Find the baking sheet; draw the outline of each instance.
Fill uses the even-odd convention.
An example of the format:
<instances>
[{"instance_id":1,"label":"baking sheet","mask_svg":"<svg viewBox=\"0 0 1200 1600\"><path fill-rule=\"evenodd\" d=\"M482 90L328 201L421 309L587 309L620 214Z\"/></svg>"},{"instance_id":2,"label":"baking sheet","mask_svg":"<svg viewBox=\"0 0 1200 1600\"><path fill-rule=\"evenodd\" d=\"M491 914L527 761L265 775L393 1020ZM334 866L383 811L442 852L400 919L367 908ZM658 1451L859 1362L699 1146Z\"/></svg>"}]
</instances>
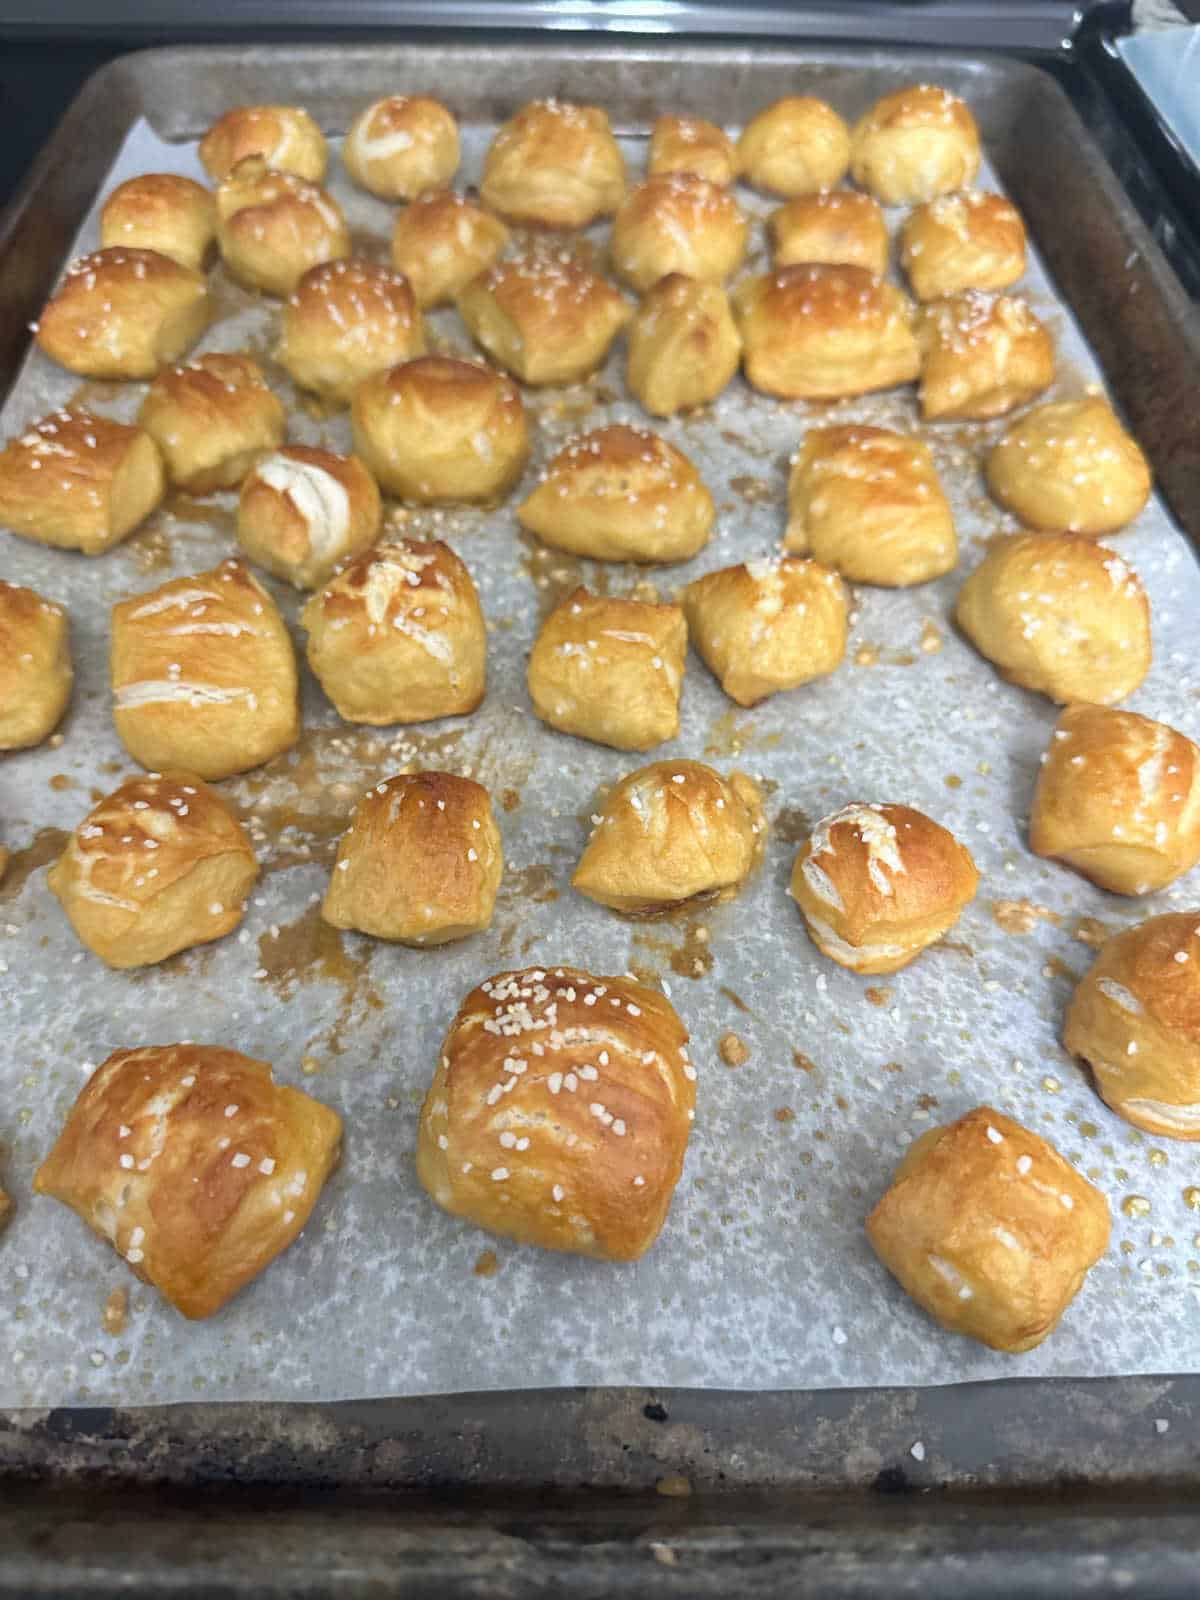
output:
<instances>
[{"instance_id":1,"label":"baking sheet","mask_svg":"<svg viewBox=\"0 0 1200 1600\"><path fill-rule=\"evenodd\" d=\"M18 1211L0 1246L0 1405L149 1404L191 1399L317 1399L583 1384L768 1388L925 1384L1014 1375L1099 1375L1199 1371L1200 1218L1184 1197L1200 1166L1190 1147L1145 1137L1110 1114L1056 1041L1062 1009L1099 933L1196 900L1196 879L1141 902L1121 901L1028 854L1022 826L1054 708L1004 683L953 634L948 618L960 581L1008 520L985 498L977 459L1002 424L927 429L958 520L964 558L958 574L913 591L859 590L847 662L834 677L741 712L690 657L680 739L653 752L737 764L763 778L774 828L764 870L736 902L677 921L632 926L571 892L567 880L587 834L596 791L641 761L548 732L529 713L523 667L542 612L578 580L624 594L648 580L667 596L693 576L777 545L788 461L806 424L818 418L915 425L911 392L822 407L777 404L734 383L704 419L653 424L695 459L720 506L717 534L691 564L647 571L575 562L521 538L512 512L539 467L574 431L641 414L621 400L621 353L592 384L527 396L539 427L527 480L501 511L392 511L393 528L446 537L473 570L490 624L488 700L476 715L392 734L342 725L305 673L305 736L297 752L221 788L247 815L265 871L240 932L143 973L113 974L81 949L45 886L43 866L97 796L132 769L111 728L105 661L110 603L216 561L231 548L233 496L174 502L122 548L94 562L4 538L0 571L70 606L77 671L76 699L57 743L0 762L0 839L17 853L0 891L5 1043L0 1055L2 1176ZM699 1073L696 1129L667 1227L647 1259L623 1268L518 1249L442 1215L417 1186L412 1161L417 1115L441 1037L465 991L487 973L535 961L634 973L667 989L692 1033ZM30 1182L90 1068L119 1046L185 1038L238 1046L337 1108L347 1122L346 1156L299 1243L214 1320L186 1325L59 1205L29 1196ZM1046 1135L1110 1196L1114 1241L1058 1332L1040 1349L1014 1361L940 1332L910 1303L870 1254L860 1225L910 1138L988 1099ZM492 786L509 864L493 929L456 947L419 953L324 929L316 913L337 836L363 788L408 764L467 772ZM817 956L784 889L805 825L852 798L905 800L936 816L970 845L984 879L953 936L894 978L861 980ZM1200 735L1200 673L1193 652L1200 574L1183 538L1155 506L1114 543L1141 573L1154 605L1155 667L1129 706ZM276 313L218 273L222 317L200 349L249 349L268 359ZM33 352L0 418L5 436L80 392L79 383ZM1024 287L1060 339L1059 393L1077 393L1096 371L1035 263ZM162 143L144 123L133 131L103 191L141 170L202 174L192 148ZM336 166L331 182L365 252L383 255L391 208L349 189ZM295 440L348 445L346 419L307 416L277 367ZM81 396L98 411L131 418L145 386L87 384ZM102 1307L116 1286L131 1289L125 1328L104 1332ZM491 129L465 128L463 180L474 178ZM439 345L467 350L467 337L451 312L430 319ZM746 1065L727 1068L716 1045L731 1030L750 1048ZM298 600L267 579L294 625ZM627 140L632 171L643 168L644 140ZM91 216L77 248L98 242Z\"/></svg>"}]
</instances>

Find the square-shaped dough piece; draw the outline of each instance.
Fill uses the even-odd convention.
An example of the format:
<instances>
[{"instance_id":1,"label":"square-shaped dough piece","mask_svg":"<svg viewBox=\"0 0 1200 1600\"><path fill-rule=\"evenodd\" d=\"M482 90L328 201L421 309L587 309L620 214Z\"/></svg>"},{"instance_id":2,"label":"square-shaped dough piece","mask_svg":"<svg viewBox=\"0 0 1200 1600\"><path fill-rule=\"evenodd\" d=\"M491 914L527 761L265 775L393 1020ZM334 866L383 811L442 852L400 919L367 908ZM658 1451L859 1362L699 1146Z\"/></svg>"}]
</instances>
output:
<instances>
[{"instance_id":1,"label":"square-shaped dough piece","mask_svg":"<svg viewBox=\"0 0 1200 1600\"><path fill-rule=\"evenodd\" d=\"M549 615L531 651L528 667L528 687L536 714L551 727L613 748L643 751L677 735L687 641L687 627L681 607L591 594L581 586Z\"/></svg>"},{"instance_id":2,"label":"square-shaped dough piece","mask_svg":"<svg viewBox=\"0 0 1200 1600\"><path fill-rule=\"evenodd\" d=\"M347 566L309 600L300 619L309 634L307 653L310 666L341 716L348 721L379 725L420 722L475 711L486 689L486 627L476 588L466 565L441 541L399 540L377 546Z\"/></svg>"},{"instance_id":3,"label":"square-shaped dough piece","mask_svg":"<svg viewBox=\"0 0 1200 1600\"><path fill-rule=\"evenodd\" d=\"M243 354L207 354L193 362L164 369L151 385L139 415L139 422L160 447L171 483L195 495L236 487L260 455L281 445L287 425L285 406L271 390L258 363Z\"/></svg>"},{"instance_id":4,"label":"square-shaped dough piece","mask_svg":"<svg viewBox=\"0 0 1200 1600\"><path fill-rule=\"evenodd\" d=\"M684 592L684 607L694 647L730 697L742 706L752 706L769 695L831 673L844 657L848 627L848 599L845 585L834 571L804 558L787 556L752 561L713 572L691 583Z\"/></svg>"},{"instance_id":5,"label":"square-shaped dough piece","mask_svg":"<svg viewBox=\"0 0 1200 1600\"><path fill-rule=\"evenodd\" d=\"M112 968L125 969L156 963L179 951L222 937L237 926L259 869L249 839L221 796L201 780L188 775L145 775L129 779L97 805L77 827L46 879L83 944Z\"/></svg>"},{"instance_id":6,"label":"square-shaped dough piece","mask_svg":"<svg viewBox=\"0 0 1200 1600\"><path fill-rule=\"evenodd\" d=\"M34 1193L51 1195L68 1205L101 1237L108 1240L141 1280L151 1284L188 1319L210 1317L293 1243L302 1230L339 1155L342 1125L337 1113L295 1088L274 1084L269 1064L217 1046L177 1044L115 1051L89 1079L34 1181Z\"/></svg>"},{"instance_id":7,"label":"square-shaped dough piece","mask_svg":"<svg viewBox=\"0 0 1200 1600\"><path fill-rule=\"evenodd\" d=\"M889 1188L866 1221L867 1235L878 1256L910 1295L943 1326L1007 1353L1022 1353L1040 1344L1058 1323L1091 1268L1107 1249L1111 1223L1107 1201L1046 1140L986 1105L947 1126L929 1130L911 1145Z\"/></svg>"},{"instance_id":8,"label":"square-shaped dough piece","mask_svg":"<svg viewBox=\"0 0 1200 1600\"><path fill-rule=\"evenodd\" d=\"M136 761L153 770L187 770L211 781L248 770L291 748L299 734L298 676L292 643L275 603L241 561L229 559L210 571L170 581L155 590L113 606L110 664L116 731Z\"/></svg>"},{"instance_id":9,"label":"square-shaped dough piece","mask_svg":"<svg viewBox=\"0 0 1200 1600\"><path fill-rule=\"evenodd\" d=\"M103 554L131 533L162 501L166 483L163 460L154 441L144 430L83 411L59 411L41 419L8 444L0 455L0 525L25 538L53 547L79 550L88 555Z\"/></svg>"},{"instance_id":10,"label":"square-shaped dough piece","mask_svg":"<svg viewBox=\"0 0 1200 1600\"><path fill-rule=\"evenodd\" d=\"M34 591L0 580L0 750L28 748L42 742L57 726L69 702L74 676L69 645L69 628L66 611Z\"/></svg>"},{"instance_id":11,"label":"square-shaped dough piece","mask_svg":"<svg viewBox=\"0 0 1200 1600\"><path fill-rule=\"evenodd\" d=\"M484 930L491 920L504 865L502 843L487 789L472 780L446 772L432 771L393 776L369 789L357 807L352 823L340 842L321 914L333 926L416 946L445 944Z\"/></svg>"}]
</instances>

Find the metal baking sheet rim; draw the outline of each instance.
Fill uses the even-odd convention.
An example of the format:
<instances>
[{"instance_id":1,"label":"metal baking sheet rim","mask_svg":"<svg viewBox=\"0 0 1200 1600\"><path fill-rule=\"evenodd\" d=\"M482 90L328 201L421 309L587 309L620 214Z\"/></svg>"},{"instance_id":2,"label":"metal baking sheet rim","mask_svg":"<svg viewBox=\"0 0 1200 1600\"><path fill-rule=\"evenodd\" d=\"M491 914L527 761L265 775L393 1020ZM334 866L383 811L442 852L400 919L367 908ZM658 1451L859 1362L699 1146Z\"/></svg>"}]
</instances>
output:
<instances>
[{"instance_id":1,"label":"metal baking sheet rim","mask_svg":"<svg viewBox=\"0 0 1200 1600\"><path fill-rule=\"evenodd\" d=\"M847 54L853 58L849 64L871 66L881 64L876 56L864 61L862 53L853 51L825 52L804 51L797 53L797 59L808 62L827 61L845 64ZM686 63L696 56L700 58L696 64L701 64L706 59L711 62L719 52L692 49L682 52L669 49L659 51L637 52L647 60L657 61L665 57ZM162 51L146 52L134 65L139 69L153 69L157 61L186 54L193 59L207 55L222 55L220 51L207 51L203 46L187 52ZM0 253L5 270L8 265L7 252L4 247L12 238L11 230L19 220L22 207L18 206L13 223L6 220L5 228L0 228ZM939 56L935 58L935 67L945 62L955 65L969 65L976 68L994 67L994 63L963 62L962 58L950 58ZM585 51L576 51L562 46L556 54L569 57L572 61L586 62L593 58ZM43 178L53 165L55 141L53 142L40 169ZM36 197L39 186L36 174L26 201L26 207ZM460 48L446 53L470 59L474 58L475 52ZM97 89L98 78L83 92L82 103ZM303 54L311 56L324 56L320 48L304 49ZM117 69L109 68L100 77L116 70L125 70L128 63L119 63ZM1127 218L1130 225L1137 230L1141 226L1135 218ZM1154 248L1147 238L1147 259L1151 258ZM624 58L626 52L612 51L612 59ZM744 52L750 62L755 60L755 52ZM1117 1385L1128 1380L1103 1380ZM750 1403L753 1397L743 1394L742 1399ZM1030 69L1022 67L1018 71L1026 74ZM274 70L278 71L279 63L276 58ZM378 52L370 52L377 61ZM1169 270L1163 265L1163 270L1169 274ZM46 271L45 277L53 275ZM1060 93L1055 86L1054 93Z\"/></svg>"}]
</instances>

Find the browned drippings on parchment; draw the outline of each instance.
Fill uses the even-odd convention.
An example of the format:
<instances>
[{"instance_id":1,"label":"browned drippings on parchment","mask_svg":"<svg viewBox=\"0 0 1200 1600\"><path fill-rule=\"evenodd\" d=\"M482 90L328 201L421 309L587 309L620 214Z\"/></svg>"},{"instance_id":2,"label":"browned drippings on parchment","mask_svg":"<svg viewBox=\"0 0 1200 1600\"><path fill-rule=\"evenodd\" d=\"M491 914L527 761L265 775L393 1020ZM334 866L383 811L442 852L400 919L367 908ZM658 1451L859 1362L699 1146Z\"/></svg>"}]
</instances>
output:
<instances>
[{"instance_id":1,"label":"browned drippings on parchment","mask_svg":"<svg viewBox=\"0 0 1200 1600\"><path fill-rule=\"evenodd\" d=\"M691 979L700 979L711 971L713 963L710 929L706 921L697 916L689 901L689 907L671 908L648 921L639 923L632 937L634 947L649 954L653 966L655 957L666 962L673 973Z\"/></svg>"},{"instance_id":2,"label":"browned drippings on parchment","mask_svg":"<svg viewBox=\"0 0 1200 1600\"><path fill-rule=\"evenodd\" d=\"M748 504L756 504L774 500L777 496L777 492L773 485L763 478L742 474L730 479L730 487Z\"/></svg>"},{"instance_id":3,"label":"browned drippings on parchment","mask_svg":"<svg viewBox=\"0 0 1200 1600\"><path fill-rule=\"evenodd\" d=\"M370 980L370 953L351 955L339 930L322 920L320 904L313 904L291 923L277 924L260 935L258 943L260 981L267 983L281 999L289 999L298 985L319 981L333 982L342 990L336 1017L326 1033L325 1048L336 1056L344 1050L343 1034L356 1008L382 1009L383 1000Z\"/></svg>"},{"instance_id":4,"label":"browned drippings on parchment","mask_svg":"<svg viewBox=\"0 0 1200 1600\"><path fill-rule=\"evenodd\" d=\"M474 1262L473 1272L475 1276L487 1278L495 1276L499 1269L499 1263L495 1250L485 1249Z\"/></svg>"},{"instance_id":5,"label":"browned drippings on parchment","mask_svg":"<svg viewBox=\"0 0 1200 1600\"><path fill-rule=\"evenodd\" d=\"M102 1325L105 1332L114 1336L120 1336L126 1329L128 1310L128 1290L124 1287L118 1287L109 1294L105 1302L102 1313Z\"/></svg>"},{"instance_id":6,"label":"browned drippings on parchment","mask_svg":"<svg viewBox=\"0 0 1200 1600\"><path fill-rule=\"evenodd\" d=\"M594 595L607 595L609 591L609 578L605 569L595 564L590 574L581 558L547 546L526 530L520 528L519 537L522 548L520 567L533 584L537 598L539 620L543 620L581 585Z\"/></svg>"},{"instance_id":7,"label":"browned drippings on parchment","mask_svg":"<svg viewBox=\"0 0 1200 1600\"><path fill-rule=\"evenodd\" d=\"M62 853L70 837L67 831L50 827L39 830L30 845L10 852L6 870L0 882L0 903L10 902L18 896L28 880L40 867L56 860Z\"/></svg>"},{"instance_id":8,"label":"browned drippings on parchment","mask_svg":"<svg viewBox=\"0 0 1200 1600\"><path fill-rule=\"evenodd\" d=\"M994 920L1007 934L1024 935L1030 933L1039 921L1045 920L1057 926L1061 923L1061 916L1050 909L1025 899L1017 900L992 900L991 909Z\"/></svg>"},{"instance_id":9,"label":"browned drippings on parchment","mask_svg":"<svg viewBox=\"0 0 1200 1600\"><path fill-rule=\"evenodd\" d=\"M1092 948L1099 948L1112 936L1113 930L1111 926L1094 917L1083 917L1070 932L1073 939Z\"/></svg>"},{"instance_id":10,"label":"browned drippings on parchment","mask_svg":"<svg viewBox=\"0 0 1200 1600\"><path fill-rule=\"evenodd\" d=\"M812 826L808 816L800 807L788 806L781 809L772 826L772 835L780 844L797 845L805 841L810 835Z\"/></svg>"}]
</instances>

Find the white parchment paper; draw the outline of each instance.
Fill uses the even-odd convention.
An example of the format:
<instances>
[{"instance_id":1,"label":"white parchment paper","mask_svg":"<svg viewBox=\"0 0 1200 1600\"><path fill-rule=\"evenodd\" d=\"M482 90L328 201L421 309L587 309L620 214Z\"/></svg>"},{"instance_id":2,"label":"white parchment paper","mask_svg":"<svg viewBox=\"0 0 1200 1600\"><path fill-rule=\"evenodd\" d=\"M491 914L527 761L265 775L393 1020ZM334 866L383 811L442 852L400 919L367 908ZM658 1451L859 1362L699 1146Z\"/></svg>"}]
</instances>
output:
<instances>
[{"instance_id":1,"label":"white parchment paper","mask_svg":"<svg viewBox=\"0 0 1200 1600\"><path fill-rule=\"evenodd\" d=\"M302 746L263 771L220 785L249 819L265 871L240 933L144 972L114 973L81 949L45 885L44 864L94 801L132 769L111 728L106 663L109 606L116 600L213 563L231 550L233 497L173 502L121 549L93 561L0 535L0 572L69 605L78 681L61 742L0 759L0 838L16 855L0 894L0 1178L17 1207L0 1247L0 1404L157 1403L199 1398L300 1400L587 1383L751 1388L940 1383L1020 1374L1085 1376L1200 1371L1200 1221L1184 1194L1200 1177L1196 1147L1148 1138L1111 1115L1057 1042L1065 1000L1094 953L1082 939L1200 899L1197 876L1142 902L1118 899L1029 854L1024 819L1055 708L1006 684L954 633L948 618L960 582L1007 520L986 498L977 463L1001 424L926 429L957 515L964 556L958 573L917 590L860 590L848 659L835 676L742 713L690 656L679 739L655 752L740 765L764 779L775 825L764 869L736 902L680 922L631 926L568 889L597 792L639 761L546 731L529 712L523 668L542 610L579 578L622 594L649 578L666 597L695 575L778 545L789 456L809 422L833 418L918 427L912 391L823 408L774 403L735 382L704 418L655 424L697 462L721 509L712 544L688 565L648 572L569 561L521 539L513 510L547 457L576 430L640 416L623 394L621 351L593 383L528 396L538 439L526 482L501 511L392 512L393 527L446 537L473 571L490 625L489 696L475 716L394 734L341 725L306 671ZM533 962L637 974L666 988L690 1029L699 1070L697 1120L685 1172L661 1239L640 1264L619 1267L514 1248L444 1215L420 1191L412 1164L418 1111L441 1038L466 990L492 971ZM302 1239L220 1315L187 1325L60 1204L30 1196L31 1179L91 1068L117 1047L181 1039L223 1043L263 1057L345 1117L346 1152ZM1110 1196L1114 1242L1058 1331L1041 1349L1014 1360L941 1332L911 1304L869 1252L861 1223L912 1136L988 1100L1047 1136ZM509 866L493 929L456 947L421 953L323 929L316 914L337 834L365 786L411 763L470 773L493 787ZM983 876L978 897L950 938L892 979L861 980L819 957L784 891L795 849L809 822L852 799L906 801L937 817L970 846ZM1200 572L1181 534L1156 504L1113 542L1140 572L1153 602L1155 666L1129 705L1200 738ZM291 407L291 439L348 447L347 421L310 416L270 357L278 313L216 271L221 316L199 348L255 351ZM80 392L78 382L33 352L0 419L6 436ZM1058 395L1076 393L1098 374L1035 260L1024 288L1060 340ZM166 144L140 124L104 187L150 169L203 176L193 148ZM349 188L336 162L330 182L367 253L385 255L391 208ZM131 419L144 385L84 385L94 410ZM105 1297L124 1284L131 1297L124 1329L103 1331ZM466 129L463 181L475 180L490 129ZM469 347L456 316L430 319L441 348ZM1022 901L1043 909L1007 932L992 904ZM750 1049L749 1062L731 1070L716 1048L730 1030ZM294 626L297 597L267 579ZM627 144L632 171L643 170L644 140ZM98 244L92 215L77 249ZM759 218L769 203L742 192Z\"/></svg>"}]
</instances>

